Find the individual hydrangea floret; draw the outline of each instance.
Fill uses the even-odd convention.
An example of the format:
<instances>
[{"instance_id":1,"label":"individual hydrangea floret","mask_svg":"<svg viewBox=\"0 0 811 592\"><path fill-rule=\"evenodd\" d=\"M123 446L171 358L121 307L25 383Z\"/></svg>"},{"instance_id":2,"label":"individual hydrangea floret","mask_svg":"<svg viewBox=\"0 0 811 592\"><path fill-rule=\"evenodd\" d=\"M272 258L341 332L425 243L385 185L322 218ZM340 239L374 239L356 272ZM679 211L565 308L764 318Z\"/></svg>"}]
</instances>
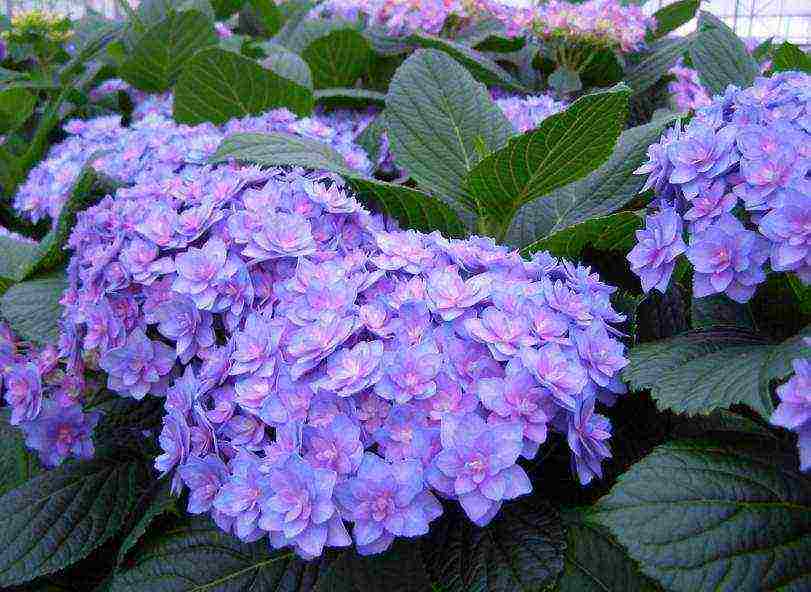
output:
<instances>
[{"instance_id":1,"label":"individual hydrangea floret","mask_svg":"<svg viewBox=\"0 0 811 592\"><path fill-rule=\"evenodd\" d=\"M780 402L772 415L770 420L773 425L780 426L797 433L801 470L806 471L811 470L811 358L799 358L792 361L794 373L787 382L776 389ZM811 347L811 338L806 338L805 343L806 347Z\"/></svg>"},{"instance_id":2,"label":"individual hydrangea floret","mask_svg":"<svg viewBox=\"0 0 811 592\"><path fill-rule=\"evenodd\" d=\"M811 99L811 76L797 72L780 72L769 78L757 78L752 86L743 90L730 85L724 94L714 97L709 105L699 108L687 126L676 125L648 149L649 160L635 172L649 176L642 190L653 188L657 195L643 231L637 231L637 244L628 257L646 292L652 289L666 290L677 258L683 251L695 269L693 288L695 298L722 293L739 302L748 302L766 277L766 270L795 273L802 283L811 284L811 225L811 185L808 180L811 134L807 115Z\"/></svg>"},{"instance_id":3,"label":"individual hydrangea floret","mask_svg":"<svg viewBox=\"0 0 811 592\"><path fill-rule=\"evenodd\" d=\"M128 337L125 344L107 351L101 359L98 365L108 373L108 387L118 393L141 400L147 393L159 394L165 391L166 383L164 379L175 365L176 355L172 349L162 342L150 340L142 329L135 329Z\"/></svg>"},{"instance_id":4,"label":"individual hydrangea floret","mask_svg":"<svg viewBox=\"0 0 811 592\"><path fill-rule=\"evenodd\" d=\"M93 457L95 450L91 435L101 416L98 412L84 413L80 405L61 406L55 401L49 400L44 403L41 414L32 421L24 422L21 426L25 434L26 445L33 450L38 451L42 462L49 467L57 466L70 456L86 460Z\"/></svg>"}]
</instances>

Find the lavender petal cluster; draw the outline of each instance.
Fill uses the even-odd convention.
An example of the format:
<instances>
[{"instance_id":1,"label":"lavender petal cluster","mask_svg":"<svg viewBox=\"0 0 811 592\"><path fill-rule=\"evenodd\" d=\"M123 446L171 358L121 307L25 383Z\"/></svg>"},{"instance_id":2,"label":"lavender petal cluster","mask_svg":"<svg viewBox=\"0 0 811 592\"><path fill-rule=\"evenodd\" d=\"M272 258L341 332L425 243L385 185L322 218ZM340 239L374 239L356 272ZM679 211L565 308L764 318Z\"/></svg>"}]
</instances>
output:
<instances>
[{"instance_id":1,"label":"lavender petal cluster","mask_svg":"<svg viewBox=\"0 0 811 592\"><path fill-rule=\"evenodd\" d=\"M399 229L394 222L365 210L339 176L289 167L265 169L228 164L215 167L200 166L134 183L81 213L68 243L75 253L69 264L61 352L66 374L104 369L108 388L125 397L163 396L166 411L158 441L162 449L154 464L178 492L188 488L190 513L209 513L221 528L248 542L265 537L272 547L289 547L306 559L321 555L325 548L355 544L361 553L381 553L397 538L423 535L442 511L440 499L457 500L474 523L488 524L504 502L528 493L532 487L519 459L533 459L553 432L565 436L571 449L573 469L583 484L601 476L601 464L609 456L610 422L594 408L625 392L617 374L628 363L614 324L624 319L609 304L613 290L588 269L541 253L528 260L484 237L461 240ZM25 380L13 392L22 415L37 406L37 382ZM88 452L73 444L73 454Z\"/></svg>"},{"instance_id":2,"label":"lavender petal cluster","mask_svg":"<svg viewBox=\"0 0 811 592\"><path fill-rule=\"evenodd\" d=\"M776 389L780 402L769 420L772 424L792 431L797 434L801 470L806 471L811 470L811 358L799 358L794 360L792 364L794 373L788 381ZM804 341L806 346L811 347L811 338Z\"/></svg>"},{"instance_id":3,"label":"lavender petal cluster","mask_svg":"<svg viewBox=\"0 0 811 592\"><path fill-rule=\"evenodd\" d=\"M694 268L693 290L696 297L722 293L739 302L748 302L769 271L794 273L805 285L811 283L811 95L811 76L797 72L782 72L770 78L757 78L753 86L744 90L730 85L723 96L714 97L711 104L698 110L686 128L678 124L648 149L649 160L635 172L649 176L643 189L653 188L657 197L641 231L637 232L637 244L628 257L645 290L666 290L677 257L683 252Z\"/></svg>"}]
</instances>

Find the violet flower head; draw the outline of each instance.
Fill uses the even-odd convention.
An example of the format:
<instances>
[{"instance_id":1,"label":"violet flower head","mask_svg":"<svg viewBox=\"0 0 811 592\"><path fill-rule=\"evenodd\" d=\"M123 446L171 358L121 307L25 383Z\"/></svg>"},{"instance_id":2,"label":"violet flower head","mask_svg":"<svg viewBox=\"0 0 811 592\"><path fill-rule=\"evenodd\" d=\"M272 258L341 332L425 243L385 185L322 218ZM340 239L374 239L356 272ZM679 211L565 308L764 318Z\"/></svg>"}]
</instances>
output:
<instances>
[{"instance_id":1,"label":"violet flower head","mask_svg":"<svg viewBox=\"0 0 811 592\"><path fill-rule=\"evenodd\" d=\"M447 268L435 271L428 277L427 290L429 308L446 321L451 321L463 314L465 310L478 303L489 295L491 284L491 278L486 274L480 274L464 281L454 265Z\"/></svg>"},{"instance_id":2,"label":"violet flower head","mask_svg":"<svg viewBox=\"0 0 811 592\"><path fill-rule=\"evenodd\" d=\"M372 453L365 453L356 477L337 485L335 495L344 518L353 523L353 536L360 554L365 555L379 553L388 549L395 537L414 537L429 533L429 523L441 515L442 507L433 495L424 487L422 465L413 459L389 463Z\"/></svg>"},{"instance_id":3,"label":"violet flower head","mask_svg":"<svg viewBox=\"0 0 811 592\"><path fill-rule=\"evenodd\" d=\"M624 348L622 343L610 338L604 324L600 322L595 322L586 331L575 330L572 337L578 351L579 356L591 379L599 386L604 387L608 386L614 376L618 374L621 369L628 365L629 361L624 355Z\"/></svg>"},{"instance_id":4,"label":"violet flower head","mask_svg":"<svg viewBox=\"0 0 811 592\"><path fill-rule=\"evenodd\" d=\"M694 296L701 297L718 293L725 293L735 301L746 302L752 297L758 284L765 280L765 273L762 267L769 255L768 242L753 231L746 230L734 216L725 214L706 230L693 236L687 255L695 270L693 285Z\"/></svg>"},{"instance_id":5,"label":"violet flower head","mask_svg":"<svg viewBox=\"0 0 811 592\"><path fill-rule=\"evenodd\" d=\"M525 368L531 373L540 384L549 390L561 406L571 410L575 407L577 396L581 393L588 383L588 375L580 363L571 359L558 344L550 343L538 349L530 348L523 348L520 353L520 359Z\"/></svg>"},{"instance_id":6,"label":"violet flower head","mask_svg":"<svg viewBox=\"0 0 811 592\"><path fill-rule=\"evenodd\" d=\"M375 393L382 398L402 404L414 399L423 399L433 396L436 391L436 384L435 379L441 368L442 358L435 342L429 339L417 345L384 354L383 362L385 374L374 387Z\"/></svg>"},{"instance_id":7,"label":"violet flower head","mask_svg":"<svg viewBox=\"0 0 811 592\"><path fill-rule=\"evenodd\" d=\"M201 514L211 510L214 500L228 476L228 468L216 454L210 454L202 458L193 456L188 458L187 462L180 467L178 471L181 479L190 490L187 511L192 514Z\"/></svg>"},{"instance_id":8,"label":"violet flower head","mask_svg":"<svg viewBox=\"0 0 811 592\"><path fill-rule=\"evenodd\" d=\"M494 359L501 361L507 361L516 355L522 347L530 347L539 344L538 338L530 333L527 317L520 315L510 315L492 306L481 311L479 318L465 320L465 328L476 340L487 345Z\"/></svg>"},{"instance_id":9,"label":"violet flower head","mask_svg":"<svg viewBox=\"0 0 811 592\"><path fill-rule=\"evenodd\" d=\"M687 247L682 237L683 231L683 223L681 218L674 209L666 207L656 214L646 216L644 229L636 231L637 243L627 257L632 269L639 277L645 292L655 289L663 294L666 290L675 267L677 258L686 251Z\"/></svg>"},{"instance_id":10,"label":"violet flower head","mask_svg":"<svg viewBox=\"0 0 811 592\"><path fill-rule=\"evenodd\" d=\"M583 401L579 403L574 413L569 418L567 439L572 455L572 464L573 470L578 476L581 484L585 485L591 482L593 478L602 476L602 469L601 464L604 459L612 457L606 442L611 436L611 425L609 420L604 416L594 413L595 402L593 397L588 397Z\"/></svg>"},{"instance_id":11,"label":"violet flower head","mask_svg":"<svg viewBox=\"0 0 811 592\"><path fill-rule=\"evenodd\" d=\"M249 452L241 451L231 462L231 473L229 479L223 484L212 503L219 512L234 519L234 533L242 540L246 542L257 540L266 534L257 524L260 516L260 502L270 491L270 478L261 472L259 459Z\"/></svg>"},{"instance_id":12,"label":"violet flower head","mask_svg":"<svg viewBox=\"0 0 811 592\"><path fill-rule=\"evenodd\" d=\"M162 380L171 370L175 362L175 352L163 343L150 340L141 329L136 329L127 337L125 345L110 350L103 355L99 363L101 368L108 373L108 388L124 396L130 396L140 401L147 393L159 394L165 391L165 384Z\"/></svg>"},{"instance_id":13,"label":"violet flower head","mask_svg":"<svg viewBox=\"0 0 811 592\"><path fill-rule=\"evenodd\" d=\"M92 439L92 433L101 416L96 412L84 413L79 405L64 407L53 401L45 401L42 411L34 420L25 422L21 426L25 434L26 445L31 449L38 451L42 463L49 467L55 467L71 456L84 460L92 458L95 451Z\"/></svg>"},{"instance_id":14,"label":"violet flower head","mask_svg":"<svg viewBox=\"0 0 811 592\"><path fill-rule=\"evenodd\" d=\"M433 464L426 473L426 481L441 493L450 497L457 497L469 518L479 526L484 526L492 520L504 500L514 499L531 491L530 481L523 469L515 464L523 445L523 426L516 422L488 425L477 415L449 416L443 419L441 431L442 449L435 458Z\"/></svg>"},{"instance_id":15,"label":"violet flower head","mask_svg":"<svg viewBox=\"0 0 811 592\"><path fill-rule=\"evenodd\" d=\"M177 293L190 295L197 307L206 310L212 309L218 295L216 287L218 276L226 264L227 250L225 243L220 238L212 238L201 248L189 247L187 251L176 255L175 264L178 274L172 287Z\"/></svg>"},{"instance_id":16,"label":"violet flower head","mask_svg":"<svg viewBox=\"0 0 811 592\"><path fill-rule=\"evenodd\" d=\"M776 389L780 402L769 420L774 425L786 428L798 434L798 445L800 453L800 468L804 471L811 470L811 358L796 358L792 363L794 373L787 382ZM807 350L811 347L811 338L806 338L804 342Z\"/></svg>"},{"instance_id":17,"label":"violet flower head","mask_svg":"<svg viewBox=\"0 0 811 592\"><path fill-rule=\"evenodd\" d=\"M186 364L202 349L206 349L214 345L215 336L212 324L213 318L210 312L199 310L192 299L187 296L181 295L164 303L156 310L155 317L158 322L158 331L165 337L175 342L176 346L176 353L181 363Z\"/></svg>"},{"instance_id":18,"label":"violet flower head","mask_svg":"<svg viewBox=\"0 0 811 592\"><path fill-rule=\"evenodd\" d=\"M167 475L176 467L185 463L190 454L191 446L191 434L188 423L184 414L176 410L171 410L164 416L163 427L158 439L160 446L164 452L155 459L155 467L160 473L162 477ZM174 473L172 483L172 491L176 493L180 492L180 474Z\"/></svg>"},{"instance_id":19,"label":"violet flower head","mask_svg":"<svg viewBox=\"0 0 811 592\"><path fill-rule=\"evenodd\" d=\"M369 342L361 342L350 349L342 349L335 353L327 360L326 377L317 383L318 388L335 392L338 396L347 397L357 393L377 383L383 375L383 369L381 363L383 356L383 344L379 340Z\"/></svg>"},{"instance_id":20,"label":"violet flower head","mask_svg":"<svg viewBox=\"0 0 811 592\"><path fill-rule=\"evenodd\" d=\"M338 547L348 546L351 542L333 500L333 490L337 481L336 473L328 469L314 468L297 455L291 455L284 464L270 473L269 480L270 488L262 499L259 526L270 533L271 545L276 548L291 546L304 558L320 557L325 546Z\"/></svg>"},{"instance_id":21,"label":"violet flower head","mask_svg":"<svg viewBox=\"0 0 811 592\"><path fill-rule=\"evenodd\" d=\"M340 414L333 418L329 425L321 427L306 426L303 433L304 457L312 467L332 470L341 478L345 477L356 472L361 461L364 449L360 439L361 431L346 415Z\"/></svg>"},{"instance_id":22,"label":"violet flower head","mask_svg":"<svg viewBox=\"0 0 811 592\"><path fill-rule=\"evenodd\" d=\"M15 364L4 374L5 390L5 400L11 408L10 424L18 425L26 421L34 420L40 413L42 406L42 386L40 372L35 364L30 363L26 364Z\"/></svg>"}]
</instances>

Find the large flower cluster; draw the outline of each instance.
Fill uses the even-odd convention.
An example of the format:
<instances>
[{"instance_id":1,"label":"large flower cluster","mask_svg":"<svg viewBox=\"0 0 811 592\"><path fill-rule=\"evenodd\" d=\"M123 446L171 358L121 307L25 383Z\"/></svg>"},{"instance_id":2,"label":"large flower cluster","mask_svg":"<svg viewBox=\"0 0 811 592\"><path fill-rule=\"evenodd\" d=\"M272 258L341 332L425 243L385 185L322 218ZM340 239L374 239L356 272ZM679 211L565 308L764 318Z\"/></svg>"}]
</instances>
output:
<instances>
[{"instance_id":1,"label":"large flower cluster","mask_svg":"<svg viewBox=\"0 0 811 592\"><path fill-rule=\"evenodd\" d=\"M225 136L235 133L249 132L254 133L282 132L295 134L328 143L342 155L350 167L364 173L371 172L371 165L365 152L355 144L351 133L339 133L317 117L300 119L285 109L277 109L259 116L232 120L224 125L203 124L195 126L176 124L171 117L172 95L143 95L133 92L138 99L132 125L124 127L120 116L106 116L88 120L73 120L64 125L69 138L52 148L46 158L34 168L15 196L14 205L19 212L35 221L47 216L56 219L83 167L90 163L98 171L123 184L166 179L204 165ZM104 92L130 89L114 81L105 85Z\"/></svg>"},{"instance_id":2,"label":"large flower cluster","mask_svg":"<svg viewBox=\"0 0 811 592\"><path fill-rule=\"evenodd\" d=\"M82 408L82 394L88 387L83 376L75 373L67 375L61 366L57 349L53 346L38 348L17 338L5 323L0 323L0 393L10 413L9 422L24 432L26 445L31 449L37 451L43 464L49 467L57 466L69 456L87 459L94 455L94 446L91 436L100 416L98 412L84 412Z\"/></svg>"},{"instance_id":3,"label":"large flower cluster","mask_svg":"<svg viewBox=\"0 0 811 592\"><path fill-rule=\"evenodd\" d=\"M804 471L811 470L811 358L800 358L794 360L792 365L795 373L786 383L776 389L780 399L780 403L771 417L771 423L796 432L798 436L798 445L800 456L800 468ZM805 340L806 346L811 347L811 337Z\"/></svg>"},{"instance_id":4,"label":"large flower cluster","mask_svg":"<svg viewBox=\"0 0 811 592\"><path fill-rule=\"evenodd\" d=\"M538 6L535 10L533 25L535 32L545 38L562 38L568 41L580 42L585 41L617 48L624 52L636 51L643 45L647 31L655 26L655 19L646 15L641 7L632 3L627 5L617 0L591 0L579 4L575 4L561 0L550 0Z\"/></svg>"},{"instance_id":5,"label":"large flower cluster","mask_svg":"<svg viewBox=\"0 0 811 592\"><path fill-rule=\"evenodd\" d=\"M76 253L69 266L61 354L72 375L97 366L108 374L107 387L125 397L164 396L166 409L156 467L179 488L189 488L189 512L210 513L220 527L247 541L267 536L274 547L292 546L303 557L319 556L325 547L350 545L346 522L361 553L382 552L395 537L423 535L442 510L436 496L457 500L476 524L488 524L504 501L530 492L530 481L517 460L534 457L552 430L566 436L574 469L583 484L601 474L601 462L609 456L610 423L594 411L597 400L608 403L624 390L617 373L627 363L613 324L622 320L608 300L613 290L588 269L541 254L528 261L485 238L456 240L397 229L394 224L364 210L335 175L300 170L227 167L186 169L181 175L136 183L81 214L69 243Z\"/></svg>"},{"instance_id":6,"label":"large flower cluster","mask_svg":"<svg viewBox=\"0 0 811 592\"><path fill-rule=\"evenodd\" d=\"M731 85L723 96L716 96L710 106L699 109L686 128L677 127L666 132L660 141L648 148L649 161L636 172L649 175L644 189L654 188L657 194L656 211L647 217L645 228L637 233L638 243L628 257L645 290L666 288L678 256L684 252L694 268L693 285L696 298L723 292L738 302L747 302L765 277L767 263L773 271L794 272L805 285L811 281L811 75L787 71L770 78L758 78L752 87L742 90ZM684 241L685 224L688 241Z\"/></svg>"}]
</instances>

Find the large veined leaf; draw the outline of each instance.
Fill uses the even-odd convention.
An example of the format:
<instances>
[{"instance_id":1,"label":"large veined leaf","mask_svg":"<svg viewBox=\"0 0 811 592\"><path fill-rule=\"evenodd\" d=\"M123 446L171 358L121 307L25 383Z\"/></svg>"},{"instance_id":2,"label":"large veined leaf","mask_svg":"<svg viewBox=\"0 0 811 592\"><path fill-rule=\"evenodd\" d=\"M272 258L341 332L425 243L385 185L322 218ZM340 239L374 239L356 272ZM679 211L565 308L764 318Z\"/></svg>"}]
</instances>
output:
<instances>
[{"instance_id":1,"label":"large veined leaf","mask_svg":"<svg viewBox=\"0 0 811 592\"><path fill-rule=\"evenodd\" d=\"M699 7L700 0L679 0L676 2L670 3L656 11L653 16L656 21L656 28L653 34L654 39L664 36L690 21L695 15Z\"/></svg>"},{"instance_id":2,"label":"large veined leaf","mask_svg":"<svg viewBox=\"0 0 811 592\"><path fill-rule=\"evenodd\" d=\"M786 377L791 371L790 363L793 358L811 356L811 349L804 346L800 336L778 345L766 343L750 333L729 328L690 332L664 341L635 346L628 354L630 362L623 372L623 378L636 390L648 388L658 407L681 413L704 414L739 403L744 403L768 419L773 409L770 387L771 382Z\"/></svg>"},{"instance_id":3,"label":"large veined leaf","mask_svg":"<svg viewBox=\"0 0 811 592\"><path fill-rule=\"evenodd\" d=\"M0 280L4 280L4 284L16 282L20 280L22 276L36 258L38 251L38 245L16 239L10 237L0 236Z\"/></svg>"},{"instance_id":4,"label":"large veined leaf","mask_svg":"<svg viewBox=\"0 0 811 592\"><path fill-rule=\"evenodd\" d=\"M744 44L729 27L716 18L702 12L699 21L699 31L690 46L690 54L691 62L698 72L702 83L712 94L722 94L730 83L743 88L750 86L759 72L758 64L748 53Z\"/></svg>"},{"instance_id":5,"label":"large veined leaf","mask_svg":"<svg viewBox=\"0 0 811 592\"><path fill-rule=\"evenodd\" d=\"M529 254L539 251L548 251L557 256L572 259L578 258L585 247L590 246L599 250L612 250L627 253L633 246L635 242L635 231L643 226L643 220L636 212L620 212L609 216L593 218L562 230L527 246L521 250L522 254Z\"/></svg>"},{"instance_id":6,"label":"large veined leaf","mask_svg":"<svg viewBox=\"0 0 811 592\"><path fill-rule=\"evenodd\" d=\"M121 76L138 89L153 92L162 92L168 90L176 81L183 67L196 52L207 47L217 46L218 38L211 21L202 14L196 11L175 12L171 11L167 17L152 27L139 39L130 55L121 68Z\"/></svg>"},{"instance_id":7,"label":"large veined leaf","mask_svg":"<svg viewBox=\"0 0 811 592\"><path fill-rule=\"evenodd\" d=\"M15 130L24 124L27 119L31 116L36 105L37 100L36 96L24 88L16 87L18 88L6 88L0 92L0 133L4 134Z\"/></svg>"},{"instance_id":8,"label":"large veined leaf","mask_svg":"<svg viewBox=\"0 0 811 592\"><path fill-rule=\"evenodd\" d=\"M151 500L142 513L132 529L123 540L118 551L118 557L117 564L121 565L128 553L134 549L137 544L146 533L151 524L160 516L164 514L177 512L178 499L170 493L171 484L171 480L165 479L157 488L153 494Z\"/></svg>"},{"instance_id":9,"label":"large veined leaf","mask_svg":"<svg viewBox=\"0 0 811 592\"><path fill-rule=\"evenodd\" d=\"M250 132L228 136L224 139L211 159L212 164L233 160L244 161L267 166L291 165L330 170L339 173L346 174L350 172L345 163L343 157L330 146L321 142L284 133L255 134Z\"/></svg>"},{"instance_id":10,"label":"large veined leaf","mask_svg":"<svg viewBox=\"0 0 811 592\"><path fill-rule=\"evenodd\" d=\"M418 50L400 66L391 81L386 102L386 117L391 148L397 164L404 168L423 188L474 211L478 209L463 187L464 178L475 166L486 152L502 147L513 132L509 123L490 98L485 87L473 79L468 71L446 54L435 50Z\"/></svg>"},{"instance_id":11,"label":"large veined leaf","mask_svg":"<svg viewBox=\"0 0 811 592\"><path fill-rule=\"evenodd\" d=\"M36 453L29 450L24 443L24 435L19 426L12 426L9 422L10 414L7 408L0 412L0 496L20 486L40 472L41 468Z\"/></svg>"},{"instance_id":12,"label":"large veined leaf","mask_svg":"<svg viewBox=\"0 0 811 592\"><path fill-rule=\"evenodd\" d=\"M459 510L446 511L447 516L432 525L431 534L423 541L423 556L432 580L442 592L503 592L543 590L554 581L563 568L564 534L559 515L548 503L536 500L507 503L493 522L483 529L475 526Z\"/></svg>"},{"instance_id":13,"label":"large veined leaf","mask_svg":"<svg viewBox=\"0 0 811 592\"><path fill-rule=\"evenodd\" d=\"M640 63L629 70L624 79L625 83L632 88L635 93L640 93L647 90L668 73L668 71L689 48L691 41L687 38L678 38L676 39L664 39L654 44L651 48L651 53L644 58Z\"/></svg>"},{"instance_id":14,"label":"large veined leaf","mask_svg":"<svg viewBox=\"0 0 811 592\"><path fill-rule=\"evenodd\" d=\"M315 88L350 87L366 72L371 62L373 55L369 42L361 33L353 28L348 28L332 31L310 43L304 50L301 55L311 68Z\"/></svg>"},{"instance_id":15,"label":"large veined leaf","mask_svg":"<svg viewBox=\"0 0 811 592\"><path fill-rule=\"evenodd\" d=\"M266 37L271 37L279 31L283 24L283 16L275 0L248 0L247 4L244 5L240 14L239 22L241 29L247 23L247 34L255 34Z\"/></svg>"},{"instance_id":16,"label":"large veined leaf","mask_svg":"<svg viewBox=\"0 0 811 592\"><path fill-rule=\"evenodd\" d=\"M218 20L226 19L239 11L247 0L212 0L211 2L215 15Z\"/></svg>"},{"instance_id":17,"label":"large veined leaf","mask_svg":"<svg viewBox=\"0 0 811 592\"><path fill-rule=\"evenodd\" d=\"M376 91L354 88L325 88L314 92L315 100L320 104L324 104L339 107L361 107L371 104L375 104L384 107L386 96Z\"/></svg>"},{"instance_id":18,"label":"large veined leaf","mask_svg":"<svg viewBox=\"0 0 811 592\"><path fill-rule=\"evenodd\" d=\"M313 89L313 79L311 71L307 63L300 56L281 45L271 42L267 42L261 45L261 48L268 56L262 60L262 65L282 77L292 81L307 89Z\"/></svg>"},{"instance_id":19,"label":"large veined leaf","mask_svg":"<svg viewBox=\"0 0 811 592\"><path fill-rule=\"evenodd\" d=\"M212 163L234 160L249 162L266 166L295 165L309 168L329 170L343 175L347 183L363 202L373 204L408 227L426 231L439 230L447 236L462 236L466 229L449 205L425 193L403 186L365 178L348 169L342 156L329 146L317 141L281 133L265 134L236 134L224 139L211 159Z\"/></svg>"},{"instance_id":20,"label":"large veined leaf","mask_svg":"<svg viewBox=\"0 0 811 592\"><path fill-rule=\"evenodd\" d=\"M673 118L663 118L644 125L632 128L622 133L610 158L595 171L583 179L553 192L522 207L513 220L507 236L507 242L516 247L524 247L539 239L591 218L611 214L634 199L644 184L645 177L633 173L646 159L647 147L658 140L665 128L673 122Z\"/></svg>"},{"instance_id":21,"label":"large veined leaf","mask_svg":"<svg viewBox=\"0 0 811 592\"><path fill-rule=\"evenodd\" d=\"M538 128L511 139L505 147L491 154L476 165L467 178L469 190L481 214L507 225L521 206L583 177L601 165L611 156L626 119L630 91L626 86L581 97L565 111L546 118Z\"/></svg>"},{"instance_id":22,"label":"large veined leaf","mask_svg":"<svg viewBox=\"0 0 811 592\"><path fill-rule=\"evenodd\" d=\"M564 570L556 588L556 592L656 592L657 586L640 572L637 565L604 527L586 520L587 508L567 510L563 515L567 533L566 553L564 557Z\"/></svg>"},{"instance_id":23,"label":"large veined leaf","mask_svg":"<svg viewBox=\"0 0 811 592\"><path fill-rule=\"evenodd\" d=\"M0 497L4 511L0 517L0 585L12 585L33 579L40 575L51 573L83 558L117 533L133 502L136 477L139 469L135 463L118 464L100 460L72 463L44 473Z\"/></svg>"},{"instance_id":24,"label":"large veined leaf","mask_svg":"<svg viewBox=\"0 0 811 592\"><path fill-rule=\"evenodd\" d=\"M426 34L413 34L406 39L415 45L444 52L466 67L476 80L488 85L496 85L521 92L527 90L512 75L488 57L466 45L438 37Z\"/></svg>"},{"instance_id":25,"label":"large veined leaf","mask_svg":"<svg viewBox=\"0 0 811 592\"><path fill-rule=\"evenodd\" d=\"M775 72L786 71L800 71L811 74L811 57L807 54L799 47L786 41L779 46L776 50L772 62L772 68Z\"/></svg>"},{"instance_id":26,"label":"large veined leaf","mask_svg":"<svg viewBox=\"0 0 811 592\"><path fill-rule=\"evenodd\" d=\"M348 29L355 29L352 23L338 19L306 19L299 23L285 35L281 31L274 40L275 41L282 44L290 50L300 54L304 52L313 42L333 32Z\"/></svg>"},{"instance_id":27,"label":"large veined leaf","mask_svg":"<svg viewBox=\"0 0 811 592\"><path fill-rule=\"evenodd\" d=\"M749 442L743 434L733 447L708 441L678 441L661 446L621 476L609 495L600 501L594 518L607 527L648 575L660 582L666 589L678 592L730 592L799 591L811 588L811 481L791 468L782 466L772 454L764 454L761 442Z\"/></svg>"},{"instance_id":28,"label":"large veined leaf","mask_svg":"<svg viewBox=\"0 0 811 592\"><path fill-rule=\"evenodd\" d=\"M63 273L48 277L21 282L8 289L0 299L0 313L9 323L14 331L24 339L45 343L55 343L59 336L58 322L61 317L62 308L59 302L68 284Z\"/></svg>"},{"instance_id":29,"label":"large veined leaf","mask_svg":"<svg viewBox=\"0 0 811 592\"><path fill-rule=\"evenodd\" d=\"M289 550L271 552L266 538L250 544L243 543L234 536L221 531L209 518L193 518L188 524L150 538L134 557L134 567L118 572L109 588L111 592L298 592L312 586L318 571L318 562L304 563Z\"/></svg>"},{"instance_id":30,"label":"large veined leaf","mask_svg":"<svg viewBox=\"0 0 811 592\"><path fill-rule=\"evenodd\" d=\"M232 118L258 114L274 108L286 107L298 115L305 116L312 112L313 98L311 90L280 76L249 59L219 48L210 48L199 52L188 62L181 75L175 88L174 107L174 117L178 122L192 124L205 122L224 123Z\"/></svg>"},{"instance_id":31,"label":"large veined leaf","mask_svg":"<svg viewBox=\"0 0 811 592\"><path fill-rule=\"evenodd\" d=\"M383 554L364 557L360 556L352 549L346 551L319 576L314 592L425 592L432 589L424 567L419 549L419 541L395 541L393 546Z\"/></svg>"}]
</instances>

